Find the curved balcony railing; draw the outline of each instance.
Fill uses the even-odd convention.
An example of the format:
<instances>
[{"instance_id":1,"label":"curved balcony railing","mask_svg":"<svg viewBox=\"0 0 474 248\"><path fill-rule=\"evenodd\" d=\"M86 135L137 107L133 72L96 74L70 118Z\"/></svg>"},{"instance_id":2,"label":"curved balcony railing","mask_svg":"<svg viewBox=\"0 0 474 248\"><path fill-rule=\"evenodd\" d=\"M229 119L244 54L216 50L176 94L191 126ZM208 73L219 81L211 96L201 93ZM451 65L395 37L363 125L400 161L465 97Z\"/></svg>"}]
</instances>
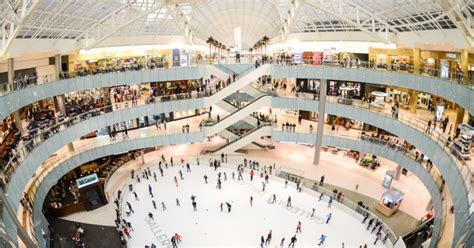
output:
<instances>
[{"instance_id":1,"label":"curved balcony railing","mask_svg":"<svg viewBox=\"0 0 474 248\"><path fill-rule=\"evenodd\" d=\"M83 144L75 146L75 150L49 160L43 165L43 170L41 171L30 185L28 189L28 194L29 198L36 202L36 193L38 189L47 176L57 167L70 158L78 154L92 149L109 145L115 142L107 138L99 138L99 141L95 142L83 142ZM422 161L415 161L413 158L412 151L395 143L361 134L353 134L340 132L336 134L334 132L329 136L340 136L344 138L369 142L378 145L388 148L397 153L399 153L412 159L416 162L423 168ZM136 139L156 137L158 136L176 134L182 134L182 129L174 129L172 130L158 132L154 130L147 132L135 132L129 136L129 141L132 141ZM434 170L427 170L440 190L444 185L441 177L438 171ZM204 137L205 135L201 128L190 127L190 133L185 133L185 135L191 135L200 133L200 135L195 135L195 137ZM393 243L398 238L387 225L385 230L390 230L389 234L389 238ZM354 210L358 207L356 203L348 207ZM275 127L273 131L276 132L280 132L278 127ZM299 134L307 134L311 132L299 132ZM289 135L293 135L290 132ZM194 139L196 142L198 139Z\"/></svg>"},{"instance_id":2,"label":"curved balcony railing","mask_svg":"<svg viewBox=\"0 0 474 248\"><path fill-rule=\"evenodd\" d=\"M22 145L17 148L15 156L10 159L5 169L5 179L8 182L15 169L27 156L33 149L59 131L63 130L69 126L96 116L105 114L111 111L112 106L107 106L102 108L90 111L73 117L67 118L63 121L45 130L34 133L31 138ZM432 130L430 137L434 140L457 162L458 168L465 182L468 191L472 193L471 188L472 175L469 166L461 156L457 156L452 153L450 145L446 136L436 130ZM142 104L199 98L211 95L216 92L196 92L148 98L147 100L139 103ZM309 93L302 93L294 94L286 92L274 91L261 85L257 85L259 90L271 95L284 98L292 98L310 100L319 100L317 95ZM332 103L345 104L350 103L351 105L370 110L388 116L392 115L388 109L382 108L374 108L368 103L363 102L359 100L342 101L337 97L327 97L327 101ZM422 132L426 131L427 122L410 115L399 114L397 120L417 129Z\"/></svg>"}]
</instances>

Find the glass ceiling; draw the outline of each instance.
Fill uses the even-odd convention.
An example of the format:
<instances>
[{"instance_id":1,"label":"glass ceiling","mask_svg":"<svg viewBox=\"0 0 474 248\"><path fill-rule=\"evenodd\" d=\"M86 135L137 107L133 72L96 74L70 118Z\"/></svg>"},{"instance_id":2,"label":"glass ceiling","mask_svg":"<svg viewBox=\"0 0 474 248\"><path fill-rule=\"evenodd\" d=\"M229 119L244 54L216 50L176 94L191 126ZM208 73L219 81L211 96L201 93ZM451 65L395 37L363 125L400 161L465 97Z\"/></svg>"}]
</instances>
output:
<instances>
[{"instance_id":1,"label":"glass ceiling","mask_svg":"<svg viewBox=\"0 0 474 248\"><path fill-rule=\"evenodd\" d=\"M16 39L70 39L79 40L84 38L102 40L111 37L118 37L136 35L183 35L187 32L185 27L191 30L194 37L205 41L209 35L229 47L234 45L234 28L240 27L242 31L242 42L245 48L251 46L263 36L273 37L283 37L286 28L286 33L333 32L363 32L370 35L386 32L392 33L413 32L427 30L462 29L465 35L473 37L473 24L474 2L470 0L294 0L137 0L109 0L105 1L73 0L6 0L1 3L3 9L10 9L11 13L1 14L2 33L15 35Z\"/></svg>"}]
</instances>

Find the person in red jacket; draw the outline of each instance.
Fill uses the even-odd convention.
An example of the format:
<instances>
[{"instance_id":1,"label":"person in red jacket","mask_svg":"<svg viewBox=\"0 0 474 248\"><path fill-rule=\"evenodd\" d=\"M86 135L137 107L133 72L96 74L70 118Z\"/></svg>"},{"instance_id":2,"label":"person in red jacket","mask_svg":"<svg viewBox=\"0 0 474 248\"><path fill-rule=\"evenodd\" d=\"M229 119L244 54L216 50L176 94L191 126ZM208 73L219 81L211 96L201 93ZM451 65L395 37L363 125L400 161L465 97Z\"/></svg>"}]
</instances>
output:
<instances>
[{"instance_id":1,"label":"person in red jacket","mask_svg":"<svg viewBox=\"0 0 474 248\"><path fill-rule=\"evenodd\" d=\"M176 242L179 244L180 243L182 238L179 234L175 233L174 237L175 237Z\"/></svg>"},{"instance_id":2,"label":"person in red jacket","mask_svg":"<svg viewBox=\"0 0 474 248\"><path fill-rule=\"evenodd\" d=\"M250 180L253 181L254 172L255 171L251 170L250 175Z\"/></svg>"}]
</instances>

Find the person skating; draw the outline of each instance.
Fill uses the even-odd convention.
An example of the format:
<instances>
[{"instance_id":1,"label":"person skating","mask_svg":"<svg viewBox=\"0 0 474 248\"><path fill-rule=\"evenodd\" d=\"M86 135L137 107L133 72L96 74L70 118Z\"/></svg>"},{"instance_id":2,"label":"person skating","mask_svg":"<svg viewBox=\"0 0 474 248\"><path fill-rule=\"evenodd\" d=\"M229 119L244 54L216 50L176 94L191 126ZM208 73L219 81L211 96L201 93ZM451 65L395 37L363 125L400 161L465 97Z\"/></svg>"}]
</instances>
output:
<instances>
[{"instance_id":1,"label":"person skating","mask_svg":"<svg viewBox=\"0 0 474 248\"><path fill-rule=\"evenodd\" d=\"M194 200L192 203L193 209L195 211L197 211L197 204Z\"/></svg>"},{"instance_id":2,"label":"person skating","mask_svg":"<svg viewBox=\"0 0 474 248\"><path fill-rule=\"evenodd\" d=\"M183 180L184 180L182 171L180 169L179 171L180 179Z\"/></svg>"},{"instance_id":3,"label":"person skating","mask_svg":"<svg viewBox=\"0 0 474 248\"><path fill-rule=\"evenodd\" d=\"M135 200L138 201L139 201L139 199L138 195L134 190L133 194L134 193Z\"/></svg>"},{"instance_id":4,"label":"person skating","mask_svg":"<svg viewBox=\"0 0 474 248\"><path fill-rule=\"evenodd\" d=\"M288 185L288 181L286 180L285 180L285 187L286 189Z\"/></svg>"},{"instance_id":5,"label":"person skating","mask_svg":"<svg viewBox=\"0 0 474 248\"><path fill-rule=\"evenodd\" d=\"M271 229L267 235L267 237L265 241L265 245L266 245L270 244L272 237L272 231Z\"/></svg>"},{"instance_id":6,"label":"person skating","mask_svg":"<svg viewBox=\"0 0 474 248\"><path fill-rule=\"evenodd\" d=\"M302 225L300 221L299 220L296 228L296 233L299 233L297 232L301 233L301 227Z\"/></svg>"},{"instance_id":7,"label":"person skating","mask_svg":"<svg viewBox=\"0 0 474 248\"><path fill-rule=\"evenodd\" d=\"M175 233L174 238L175 236L176 243L179 244L180 243L182 238L179 234Z\"/></svg>"},{"instance_id":8,"label":"person skating","mask_svg":"<svg viewBox=\"0 0 474 248\"><path fill-rule=\"evenodd\" d=\"M328 208L330 208L332 204L333 200L333 198L331 195L328 201Z\"/></svg>"},{"instance_id":9,"label":"person skating","mask_svg":"<svg viewBox=\"0 0 474 248\"><path fill-rule=\"evenodd\" d=\"M291 207L291 196L289 196L287 200L287 205L285 206L290 207Z\"/></svg>"},{"instance_id":10,"label":"person skating","mask_svg":"<svg viewBox=\"0 0 474 248\"><path fill-rule=\"evenodd\" d=\"M315 208L312 208L312 212L311 217L313 217L315 213Z\"/></svg>"},{"instance_id":11,"label":"person skating","mask_svg":"<svg viewBox=\"0 0 474 248\"><path fill-rule=\"evenodd\" d=\"M165 203L163 202L161 203L163 211L165 211L167 209Z\"/></svg>"},{"instance_id":12,"label":"person skating","mask_svg":"<svg viewBox=\"0 0 474 248\"><path fill-rule=\"evenodd\" d=\"M157 182L157 177L155 172L153 172L154 181Z\"/></svg>"},{"instance_id":13,"label":"person skating","mask_svg":"<svg viewBox=\"0 0 474 248\"><path fill-rule=\"evenodd\" d=\"M174 179L173 179L175 183L176 187L178 187L178 181L176 176L174 176Z\"/></svg>"},{"instance_id":14,"label":"person skating","mask_svg":"<svg viewBox=\"0 0 474 248\"><path fill-rule=\"evenodd\" d=\"M265 176L265 182L268 183L269 183L269 176L267 173Z\"/></svg>"},{"instance_id":15,"label":"person skating","mask_svg":"<svg viewBox=\"0 0 474 248\"><path fill-rule=\"evenodd\" d=\"M180 202L178 198L176 198L176 206L180 206Z\"/></svg>"},{"instance_id":16,"label":"person skating","mask_svg":"<svg viewBox=\"0 0 474 248\"><path fill-rule=\"evenodd\" d=\"M288 246L289 248L290 246L294 248L295 244L297 240L296 235L294 235L290 240L290 242Z\"/></svg>"},{"instance_id":17,"label":"person skating","mask_svg":"<svg viewBox=\"0 0 474 248\"><path fill-rule=\"evenodd\" d=\"M253 206L253 196L251 196L250 199L250 205Z\"/></svg>"},{"instance_id":18,"label":"person skating","mask_svg":"<svg viewBox=\"0 0 474 248\"><path fill-rule=\"evenodd\" d=\"M243 180L242 172L239 170L238 175L238 180Z\"/></svg>"},{"instance_id":19,"label":"person skating","mask_svg":"<svg viewBox=\"0 0 474 248\"><path fill-rule=\"evenodd\" d=\"M251 170L250 173L250 180L253 181L254 174L255 174L253 170Z\"/></svg>"},{"instance_id":20,"label":"person skating","mask_svg":"<svg viewBox=\"0 0 474 248\"><path fill-rule=\"evenodd\" d=\"M163 172L164 172L161 166L159 168L160 173L163 178L164 174Z\"/></svg>"},{"instance_id":21,"label":"person skating","mask_svg":"<svg viewBox=\"0 0 474 248\"><path fill-rule=\"evenodd\" d=\"M177 248L178 246L177 245L175 236L172 236L170 240L172 245L172 248Z\"/></svg>"},{"instance_id":22,"label":"person skating","mask_svg":"<svg viewBox=\"0 0 474 248\"><path fill-rule=\"evenodd\" d=\"M235 180L235 172L232 172L232 179Z\"/></svg>"},{"instance_id":23,"label":"person skating","mask_svg":"<svg viewBox=\"0 0 474 248\"><path fill-rule=\"evenodd\" d=\"M150 211L148 214L149 219L154 220L153 215Z\"/></svg>"},{"instance_id":24,"label":"person skating","mask_svg":"<svg viewBox=\"0 0 474 248\"><path fill-rule=\"evenodd\" d=\"M329 213L326 217L326 224L328 224L332 217L332 213Z\"/></svg>"},{"instance_id":25,"label":"person skating","mask_svg":"<svg viewBox=\"0 0 474 248\"><path fill-rule=\"evenodd\" d=\"M205 185L206 184L208 183L207 178L208 180L208 176L207 175L203 175L205 176L203 177L205 181Z\"/></svg>"},{"instance_id":26,"label":"person skating","mask_svg":"<svg viewBox=\"0 0 474 248\"><path fill-rule=\"evenodd\" d=\"M217 184L216 188L220 190L221 188L222 190L222 183L220 179L217 180Z\"/></svg>"},{"instance_id":27,"label":"person skating","mask_svg":"<svg viewBox=\"0 0 474 248\"><path fill-rule=\"evenodd\" d=\"M324 195L324 194L322 191L319 197L319 200L317 201L321 201Z\"/></svg>"},{"instance_id":28,"label":"person skating","mask_svg":"<svg viewBox=\"0 0 474 248\"><path fill-rule=\"evenodd\" d=\"M372 225L374 221L374 218L373 218L371 219L370 219L366 230L369 230Z\"/></svg>"},{"instance_id":29,"label":"person skating","mask_svg":"<svg viewBox=\"0 0 474 248\"><path fill-rule=\"evenodd\" d=\"M223 173L224 177L224 181L228 180L227 179L227 177L226 172Z\"/></svg>"},{"instance_id":30,"label":"person skating","mask_svg":"<svg viewBox=\"0 0 474 248\"><path fill-rule=\"evenodd\" d=\"M321 235L319 239L320 242L319 242L318 246L322 245L327 237L328 236L326 236L322 234Z\"/></svg>"},{"instance_id":31,"label":"person skating","mask_svg":"<svg viewBox=\"0 0 474 248\"><path fill-rule=\"evenodd\" d=\"M381 238L381 233L378 233L376 236L376 240L374 241L374 245L376 245L376 244Z\"/></svg>"},{"instance_id":32,"label":"person skating","mask_svg":"<svg viewBox=\"0 0 474 248\"><path fill-rule=\"evenodd\" d=\"M276 203L276 194L273 194L272 199L272 203Z\"/></svg>"},{"instance_id":33,"label":"person skating","mask_svg":"<svg viewBox=\"0 0 474 248\"><path fill-rule=\"evenodd\" d=\"M223 212L223 205L224 205L221 201L220 207L220 211Z\"/></svg>"},{"instance_id":34,"label":"person skating","mask_svg":"<svg viewBox=\"0 0 474 248\"><path fill-rule=\"evenodd\" d=\"M134 213L134 209L133 211L131 204L128 202L126 202L127 205L129 209L129 212Z\"/></svg>"},{"instance_id":35,"label":"person skating","mask_svg":"<svg viewBox=\"0 0 474 248\"><path fill-rule=\"evenodd\" d=\"M149 195L153 198L152 187L149 183L148 186Z\"/></svg>"},{"instance_id":36,"label":"person skating","mask_svg":"<svg viewBox=\"0 0 474 248\"><path fill-rule=\"evenodd\" d=\"M262 192L266 191L265 190L265 186L266 186L265 182L262 182Z\"/></svg>"},{"instance_id":37,"label":"person skating","mask_svg":"<svg viewBox=\"0 0 474 248\"><path fill-rule=\"evenodd\" d=\"M263 235L262 235L260 240L261 244L260 242L260 247L263 248L265 243L265 239Z\"/></svg>"},{"instance_id":38,"label":"person skating","mask_svg":"<svg viewBox=\"0 0 474 248\"><path fill-rule=\"evenodd\" d=\"M156 210L156 204L155 200L152 200L152 204L155 210Z\"/></svg>"},{"instance_id":39,"label":"person skating","mask_svg":"<svg viewBox=\"0 0 474 248\"><path fill-rule=\"evenodd\" d=\"M231 207L232 207L230 203L226 202L227 207L229 214L231 211Z\"/></svg>"},{"instance_id":40,"label":"person skating","mask_svg":"<svg viewBox=\"0 0 474 248\"><path fill-rule=\"evenodd\" d=\"M187 172L191 172L190 165L189 163L186 163L186 168Z\"/></svg>"},{"instance_id":41,"label":"person skating","mask_svg":"<svg viewBox=\"0 0 474 248\"><path fill-rule=\"evenodd\" d=\"M285 238L283 237L280 242L280 248L282 248L284 246Z\"/></svg>"},{"instance_id":42,"label":"person skating","mask_svg":"<svg viewBox=\"0 0 474 248\"><path fill-rule=\"evenodd\" d=\"M364 213L364 217L362 223L362 224L366 224L365 223L367 220L369 216L370 215L366 212Z\"/></svg>"}]
</instances>

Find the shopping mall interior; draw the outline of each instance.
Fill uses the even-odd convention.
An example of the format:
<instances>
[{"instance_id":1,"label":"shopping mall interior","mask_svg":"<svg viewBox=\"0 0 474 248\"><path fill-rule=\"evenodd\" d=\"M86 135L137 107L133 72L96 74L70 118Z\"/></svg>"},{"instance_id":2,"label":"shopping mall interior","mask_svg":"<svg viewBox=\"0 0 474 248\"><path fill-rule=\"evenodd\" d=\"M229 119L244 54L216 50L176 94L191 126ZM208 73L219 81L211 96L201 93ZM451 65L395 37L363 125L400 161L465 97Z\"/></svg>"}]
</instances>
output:
<instances>
[{"instance_id":1,"label":"shopping mall interior","mask_svg":"<svg viewBox=\"0 0 474 248\"><path fill-rule=\"evenodd\" d=\"M210 247L474 247L474 191L474 9L474 2L470 0L112 0L105 1L64 0L6 0L0 2L0 194L0 247L54 248L87 247L103 248Z\"/></svg>"}]
</instances>

